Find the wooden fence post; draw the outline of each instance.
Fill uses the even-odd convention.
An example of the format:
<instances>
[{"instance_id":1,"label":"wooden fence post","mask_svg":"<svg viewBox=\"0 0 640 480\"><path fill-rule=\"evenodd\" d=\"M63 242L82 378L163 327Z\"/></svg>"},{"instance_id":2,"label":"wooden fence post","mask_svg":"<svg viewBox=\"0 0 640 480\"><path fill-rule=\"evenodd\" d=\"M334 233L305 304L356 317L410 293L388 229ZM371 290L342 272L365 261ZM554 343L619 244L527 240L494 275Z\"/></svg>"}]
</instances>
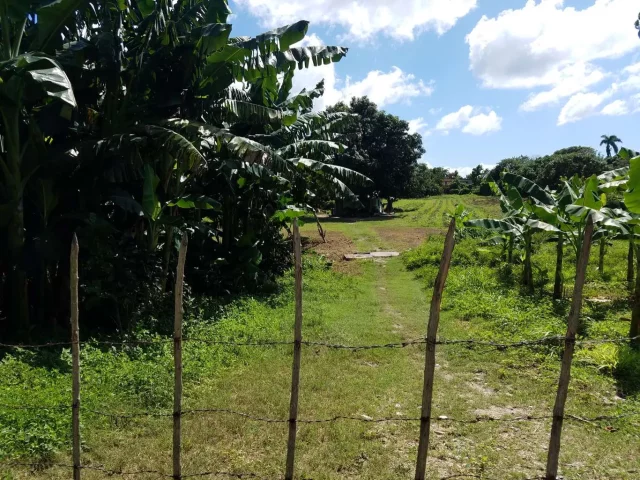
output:
<instances>
[{"instance_id":1,"label":"wooden fence post","mask_svg":"<svg viewBox=\"0 0 640 480\"><path fill-rule=\"evenodd\" d=\"M558 387L553 413L553 419L546 468L546 480L557 480L560 447L565 405L567 397L570 380L571 367L575 346L575 337L577 333L582 303L582 295L590 253L593 230L593 222L590 216L586 226L576 273L576 277L571 309L569 314L567 330Z\"/></svg>"},{"instance_id":2,"label":"wooden fence post","mask_svg":"<svg viewBox=\"0 0 640 480\"><path fill-rule=\"evenodd\" d=\"M72 240L70 259L70 310L71 332L72 368L72 442L73 480L80 480L81 476L80 433L80 354L79 331L79 304L78 287L79 279L78 268L79 246L77 237L74 233Z\"/></svg>"},{"instance_id":3,"label":"wooden fence post","mask_svg":"<svg viewBox=\"0 0 640 480\"><path fill-rule=\"evenodd\" d=\"M302 274L301 241L298 220L294 218L293 225L293 243L295 267L295 310L294 345L292 375L291 393L290 402L289 427L287 451L285 480L293 480L297 427L298 404L299 390L302 337Z\"/></svg>"},{"instance_id":4,"label":"wooden fence post","mask_svg":"<svg viewBox=\"0 0 640 480\"><path fill-rule=\"evenodd\" d=\"M427 334L422 403L420 434L416 467L415 480L425 480L430 429L433 386L436 360L435 355L437 335L440 315L440 309L443 292L455 243L455 219L452 219L447 233L438 275L436 279L431 303Z\"/></svg>"},{"instance_id":5,"label":"wooden fence post","mask_svg":"<svg viewBox=\"0 0 640 480\"><path fill-rule=\"evenodd\" d=\"M182 336L184 272L188 240L186 232L182 238L179 252L176 279L175 288L175 309L174 332L174 400L173 423L173 480L179 480L182 478L181 467L181 428L182 406Z\"/></svg>"}]
</instances>

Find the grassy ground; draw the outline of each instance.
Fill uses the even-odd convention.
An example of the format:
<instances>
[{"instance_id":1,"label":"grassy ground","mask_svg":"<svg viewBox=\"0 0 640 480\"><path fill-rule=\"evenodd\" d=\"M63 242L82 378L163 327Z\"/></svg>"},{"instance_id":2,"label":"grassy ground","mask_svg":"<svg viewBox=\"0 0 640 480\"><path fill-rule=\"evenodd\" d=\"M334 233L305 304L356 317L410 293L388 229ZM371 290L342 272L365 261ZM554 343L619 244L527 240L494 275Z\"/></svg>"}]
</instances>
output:
<instances>
[{"instance_id":1,"label":"grassy ground","mask_svg":"<svg viewBox=\"0 0 640 480\"><path fill-rule=\"evenodd\" d=\"M497 214L497 205L479 197L439 197L426 200L398 202L401 214L390 220L327 222L329 244L319 244L313 223L306 224L302 233L334 262L332 271L311 254L306 257L304 284L304 338L350 344L376 344L416 339L424 334L428 313L429 291L439 254L444 214L460 200L478 216ZM517 287L518 266L511 269L497 260L498 253L466 239L457 246L445 296L440 334L444 338L486 338L511 340L564 333L568 301L552 302L549 294L553 249L542 244L534 256L539 284L533 297L522 294ZM555 394L560 352L554 348L498 351L449 346L438 349L433 415L457 419L549 415ZM368 417L419 417L424 356L422 347L351 352L306 346L303 350L300 416L307 419L340 416ZM186 408L229 408L266 417L287 418L291 369L291 347L251 348L216 348L186 344ZM419 426L416 422L369 423L344 421L333 423L300 425L297 464L298 479L329 479L348 478L387 479L412 478ZM539 475L544 467L550 421L458 423L441 420L434 423L428 468L429 479L461 474L490 479L523 479ZM184 419L184 474L206 471L254 472L266 478L280 478L283 472L287 424L266 424L224 414L208 414ZM171 404L171 356L169 347L122 352L87 350L83 366L83 409L119 411L167 411ZM560 468L566 479L638 479L639 416L624 421L566 422ZM145 418L116 422L90 414L83 415L84 463L131 471L149 469L170 472L171 418ZM624 348L596 347L579 351L569 396L568 413L587 417L640 412L638 385L640 358ZM191 336L235 340L290 339L292 331L293 303L290 275L282 281L282 292L274 297L244 300L221 312L199 314L210 322L191 322ZM0 456L37 460L43 458L68 463L66 440L67 416L52 410L11 412L0 409ZM0 403L29 404L64 402L69 393L68 355L53 355L58 367L42 368L43 360L24 353L0 362ZM604 277L591 264L586 294L583 336L624 335L629 326L624 279L624 244L612 246ZM340 252L415 247L401 258L347 264L340 260ZM69 478L69 471L47 467L40 471L0 468L0 478ZM83 479L106 478L102 473L85 470ZM569 267L565 275L569 284L573 273ZM145 475L130 478L157 478Z\"/></svg>"}]
</instances>

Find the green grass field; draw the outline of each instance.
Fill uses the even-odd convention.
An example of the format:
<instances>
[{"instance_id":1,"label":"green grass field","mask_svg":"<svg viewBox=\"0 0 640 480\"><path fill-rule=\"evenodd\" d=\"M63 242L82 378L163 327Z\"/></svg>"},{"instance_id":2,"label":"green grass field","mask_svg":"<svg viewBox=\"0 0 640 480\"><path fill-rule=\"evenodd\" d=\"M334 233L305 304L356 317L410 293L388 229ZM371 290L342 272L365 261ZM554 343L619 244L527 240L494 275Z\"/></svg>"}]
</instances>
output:
<instances>
[{"instance_id":1,"label":"green grass field","mask_svg":"<svg viewBox=\"0 0 640 480\"><path fill-rule=\"evenodd\" d=\"M349 344L380 344L417 339L425 334L431 286L440 254L445 215L461 202L478 217L500 215L496 201L474 196L449 196L397 202L400 212L395 218L325 221L329 243L317 245L317 250L334 261L330 270L322 258L308 251L304 267L304 339ZM476 338L509 341L564 333L569 301L552 302L550 294L554 253L552 244L538 244L534 256L537 292L531 297L518 289L519 266L508 267L499 260L499 252L470 238L457 245L444 299L440 336L449 339ZM501 351L450 346L438 348L433 415L465 420L550 415L557 383L560 351L556 346ZM414 346L401 349L346 351L304 346L302 361L300 415L304 420L352 415L359 418L420 417L424 347ZM269 418L287 419L291 370L291 347L211 347L187 343L185 350L185 409L227 408ZM412 479L419 428L418 422L342 422L300 425L297 479ZM525 479L543 474L551 420L459 423L441 419L433 423L428 465L428 479L455 475L486 479ZM219 412L184 418L184 474L206 471L251 472L265 478L283 477L287 423L267 424ZM83 358L83 409L125 412L168 411L171 407L171 348L137 348L129 351L87 350ZM640 413L640 356L626 347L609 345L578 349L566 412L581 417ZM560 470L566 479L632 479L640 476L640 415L621 420L585 422L565 421ZM83 462L111 469L171 471L171 418L137 418L118 422L88 413L83 414ZM69 479L70 471L46 467L46 461L69 463L68 417L55 410L11 411L0 409L0 458L45 462L39 470L0 467L0 478ZM191 336L242 341L292 338L293 312L292 274L288 274L280 283L280 293L269 297L242 299L222 311L203 309L186 327ZM604 275L597 271L596 251L590 263L581 335L587 338L626 335L630 313L625 282L625 245L616 241L608 254ZM52 352L47 360L25 353L5 357L0 364L0 404L55 403L69 401L69 353ZM410 248L402 257L347 265L339 260L339 252ZM307 222L302 233L317 243L316 225ZM106 478L101 472L83 470L83 479ZM573 270L568 267L564 277L570 287ZM158 478L150 474L130 478Z\"/></svg>"}]
</instances>

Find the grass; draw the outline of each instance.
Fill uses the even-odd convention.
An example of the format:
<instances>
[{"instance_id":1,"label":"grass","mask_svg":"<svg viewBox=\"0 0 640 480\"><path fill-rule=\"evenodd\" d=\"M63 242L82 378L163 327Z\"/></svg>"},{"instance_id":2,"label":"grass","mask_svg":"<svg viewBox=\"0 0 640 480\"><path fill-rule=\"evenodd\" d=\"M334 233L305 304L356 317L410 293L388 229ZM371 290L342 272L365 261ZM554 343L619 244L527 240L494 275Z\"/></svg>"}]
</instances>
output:
<instances>
[{"instance_id":1,"label":"grass","mask_svg":"<svg viewBox=\"0 0 640 480\"><path fill-rule=\"evenodd\" d=\"M376 344L409 340L423 336L428 316L429 290L439 260L443 214L461 200L479 215L496 214L496 205L478 197L445 197L397 203L405 211L392 220L327 222L330 242L338 233L353 242L353 249L386 249L418 229L427 241L392 260L358 263L357 275L340 274L326 268L321 257L305 255L304 292L304 338L350 344ZM171 348L167 346L126 350L83 349L83 463L131 471L153 468L170 473L171 418L139 418L119 422L89 414L87 410L134 412L171 410ZM554 254L552 245L540 244L534 256L538 284L534 297L523 294L517 287L519 268L503 265L497 252L469 238L457 246L444 300L440 336L446 338L523 339L564 333L568 303L549 300ZM550 414L557 382L560 351L556 348L519 349L500 352L452 346L438 349L433 414L462 419ZM345 351L303 347L300 411L301 418L328 418L340 415L362 417L419 417L424 349ZM185 408L227 408L273 418L287 418L291 369L291 347L285 346L262 348L227 348L185 344ZM299 479L328 479L347 478L392 479L412 477L419 427L416 422L371 423L345 422L300 425L296 468ZM433 426L428 468L429 479L450 475L475 475L480 478L521 479L539 475L544 467L550 421L459 423L437 421ZM209 414L184 418L184 474L206 471L254 472L267 478L281 478L284 464L287 424L266 424L224 414ZM640 411L638 355L622 347L579 348L567 408L571 414L587 417ZM623 421L586 423L565 422L560 469L568 479L637 478L639 429L637 417ZM275 296L241 300L223 309L205 307L195 313L186 328L191 336L236 341L291 338L293 317L292 275L288 273ZM46 359L22 351L0 362L0 403L29 405L67 403L70 393L68 352L53 351ZM0 408L0 458L68 462L68 414L55 410L11 411ZM624 245L616 243L608 254L604 279L596 269L594 253L585 294L585 300L583 337L626 335L629 323L619 319L630 315L626 299ZM0 478L69 478L69 471L47 468L37 471L0 467ZM98 472L84 470L83 479L105 478ZM314 224L304 226L305 235L315 234ZM570 267L565 273L568 285L573 274Z\"/></svg>"}]
</instances>

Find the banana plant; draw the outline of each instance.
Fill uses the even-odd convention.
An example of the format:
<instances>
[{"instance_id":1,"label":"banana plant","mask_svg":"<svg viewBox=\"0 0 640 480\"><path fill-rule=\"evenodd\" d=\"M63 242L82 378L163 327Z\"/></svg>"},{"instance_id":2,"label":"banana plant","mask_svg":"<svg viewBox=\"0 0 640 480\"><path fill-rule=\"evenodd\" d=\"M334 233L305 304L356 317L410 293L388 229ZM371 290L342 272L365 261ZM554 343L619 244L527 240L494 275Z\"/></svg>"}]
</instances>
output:
<instances>
[{"instance_id":1,"label":"banana plant","mask_svg":"<svg viewBox=\"0 0 640 480\"><path fill-rule=\"evenodd\" d=\"M10 266L9 283L11 291L8 296L12 302L10 317L15 322L14 333L29 331L28 291L23 252L25 243L24 198L27 187L39 167L39 157L34 150L45 149L54 139L45 140L38 123L42 114L51 112L63 122L70 120L76 101L70 80L56 59L39 52L50 51L60 42L60 31L82 3L77 0L60 0L56 2L12 0L0 1L0 115L2 119L0 163L0 226L6 227L8 257Z\"/></svg>"},{"instance_id":2,"label":"banana plant","mask_svg":"<svg viewBox=\"0 0 640 480\"><path fill-rule=\"evenodd\" d=\"M472 220L465 222L465 226L482 228L496 232L509 238L511 251L511 242L521 244L524 250L522 284L526 288L532 293L534 288L532 260L533 246L533 235L537 232L559 232L558 228L553 225L537 219L532 209L533 199L538 198L551 199L549 194L535 185L529 185L521 181L515 182L516 178L505 178L505 184L509 185L506 195L493 183L492 188L499 192L502 208L506 215L501 219L484 219ZM517 187L509 183L509 179L530 196L524 199Z\"/></svg>"},{"instance_id":3,"label":"banana plant","mask_svg":"<svg viewBox=\"0 0 640 480\"><path fill-rule=\"evenodd\" d=\"M624 201L627 208L632 214L640 215L640 156L635 156L629 160L630 162L627 185L627 189L624 195ZM636 273L634 297L634 302L632 310L632 314L631 325L629 335L633 340L635 346L640 347L640 340L635 339L640 333L640 257L636 248ZM635 223L632 231L635 231Z\"/></svg>"}]
</instances>

